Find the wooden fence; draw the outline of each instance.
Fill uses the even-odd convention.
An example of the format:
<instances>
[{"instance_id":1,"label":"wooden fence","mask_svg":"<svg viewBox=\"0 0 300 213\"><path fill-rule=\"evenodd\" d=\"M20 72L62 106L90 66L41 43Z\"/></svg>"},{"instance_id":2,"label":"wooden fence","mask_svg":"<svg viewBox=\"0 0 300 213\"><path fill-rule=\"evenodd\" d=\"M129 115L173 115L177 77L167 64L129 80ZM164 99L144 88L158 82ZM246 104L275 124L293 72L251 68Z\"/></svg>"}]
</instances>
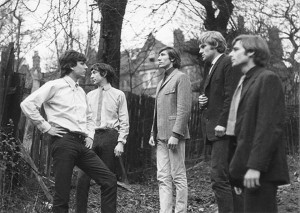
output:
<instances>
[{"instance_id":1,"label":"wooden fence","mask_svg":"<svg viewBox=\"0 0 300 213\"><path fill-rule=\"evenodd\" d=\"M145 95L137 95L130 93L126 93L128 105L130 122L130 133L128 137L128 141L125 147L125 152L123 157L126 170L129 175L142 172L151 168L155 168L155 150L148 144L153 118L154 99ZM13 44L11 43L2 55L1 60L0 87L0 120L1 126L5 126L11 118L14 123L17 137L23 140L25 122L25 118L21 111L19 106L25 91L30 91L24 88L25 82L25 76L14 72L13 64L14 62ZM287 106L287 114L285 122L285 137L288 147L287 149L289 154L294 154L299 153L299 85L295 87L295 94L290 102L288 96L286 100ZM204 157L204 144L201 131L200 114L198 104L195 97L192 106L192 111L189 123L191 138L186 144L186 162L193 162L199 160ZM32 142L31 156L40 172L47 176L52 176L51 171L50 142L50 138L47 134L43 135L34 127L30 127L33 133Z\"/></svg>"}]
</instances>

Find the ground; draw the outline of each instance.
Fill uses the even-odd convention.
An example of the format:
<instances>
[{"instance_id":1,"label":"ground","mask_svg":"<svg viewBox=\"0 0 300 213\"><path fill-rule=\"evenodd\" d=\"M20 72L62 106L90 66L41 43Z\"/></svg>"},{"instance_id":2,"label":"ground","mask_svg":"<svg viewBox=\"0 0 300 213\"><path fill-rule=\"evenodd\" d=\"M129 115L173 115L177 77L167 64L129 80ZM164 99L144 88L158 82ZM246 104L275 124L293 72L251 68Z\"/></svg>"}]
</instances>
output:
<instances>
[{"instance_id":1,"label":"ground","mask_svg":"<svg viewBox=\"0 0 300 213\"><path fill-rule=\"evenodd\" d=\"M121 187L118 187L118 205L117 207L118 213L155 213L159 211L158 187L154 172L150 174L144 174L142 181L130 183L129 187L131 191L129 191ZM187 171L189 191L188 204L188 212L192 213L197 212L202 213L212 213L216 211L216 206L210 183L209 172L209 162L201 162L193 166L190 166ZM15 212L26 212L30 213L41 212L47 212L45 202L43 201L44 197L36 182L33 178L30 183L30 180L26 186L17 189L9 197L5 197L5 202L10 204L10 206L0 206L0 213ZM300 190L300 176L299 157L288 157L291 181L290 185L280 187L278 191L278 203L279 213L295 213L300 212L299 194ZM93 185L90 190L89 203L89 213L100 212L99 186ZM70 208L69 212L74 213L74 197L75 187L73 186L71 191ZM3 197L1 202L3 205Z\"/></svg>"}]
</instances>

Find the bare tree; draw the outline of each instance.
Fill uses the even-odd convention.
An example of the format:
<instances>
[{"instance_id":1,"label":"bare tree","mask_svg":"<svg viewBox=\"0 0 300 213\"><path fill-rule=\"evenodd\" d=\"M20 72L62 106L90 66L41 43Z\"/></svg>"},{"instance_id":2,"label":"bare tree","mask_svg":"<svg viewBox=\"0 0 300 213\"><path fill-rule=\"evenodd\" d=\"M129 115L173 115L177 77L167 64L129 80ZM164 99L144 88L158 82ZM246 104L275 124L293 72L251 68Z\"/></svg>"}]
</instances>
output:
<instances>
[{"instance_id":1,"label":"bare tree","mask_svg":"<svg viewBox=\"0 0 300 213\"><path fill-rule=\"evenodd\" d=\"M121 33L124 15L126 10L127 0L113 0L115 1L107 0L97 0L98 7L102 16L99 43L98 54L97 58L99 62L109 63L116 71L118 79L120 75L119 71L120 69L120 51ZM114 81L114 86L119 89L119 83Z\"/></svg>"}]
</instances>

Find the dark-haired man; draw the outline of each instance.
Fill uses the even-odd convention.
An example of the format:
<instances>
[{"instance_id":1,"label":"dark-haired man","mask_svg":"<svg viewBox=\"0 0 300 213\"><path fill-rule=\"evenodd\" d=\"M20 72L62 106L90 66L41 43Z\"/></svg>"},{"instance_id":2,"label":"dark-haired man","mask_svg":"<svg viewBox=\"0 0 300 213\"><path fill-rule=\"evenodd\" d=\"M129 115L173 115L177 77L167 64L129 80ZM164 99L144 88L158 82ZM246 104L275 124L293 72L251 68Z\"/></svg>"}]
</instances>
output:
<instances>
[{"instance_id":1,"label":"dark-haired man","mask_svg":"<svg viewBox=\"0 0 300 213\"><path fill-rule=\"evenodd\" d=\"M267 42L259 36L251 35L241 35L233 40L233 49L230 54L233 66L237 66L241 67L243 75L234 93L230 107L230 111L227 124L226 134L231 136L231 142L235 142L236 148L229 168L230 174L234 184L244 190L244 213L253 212L259 213L277 212L276 194L278 185L287 184L289 181L289 176L287 164L285 144L283 137L285 104L283 88L280 79L275 73L264 68L269 58L270 54Z\"/></svg>"},{"instance_id":2,"label":"dark-haired man","mask_svg":"<svg viewBox=\"0 0 300 213\"><path fill-rule=\"evenodd\" d=\"M102 194L101 201L101 208L103 213L111 213L116 212L116 203L117 183L115 175L108 169L100 158L91 150L94 136L94 122L92 118L92 113L87 103L87 98L85 92L77 83L79 79L85 77L86 67L86 57L82 54L72 50L66 52L60 57L59 62L61 69L61 78L46 83L40 88L26 98L21 104L22 110L27 117L32 120L39 130L52 136L51 153L53 160L53 167L55 179L55 192L53 204L53 212L61 213L63 212L67 213L71 183L72 172L75 165L84 171L100 185ZM42 117L39 110L43 104L47 117L47 121Z\"/></svg>"},{"instance_id":3,"label":"dark-haired man","mask_svg":"<svg viewBox=\"0 0 300 213\"><path fill-rule=\"evenodd\" d=\"M165 47L159 51L158 63L160 68L164 69L164 77L159 83L157 87L156 94L154 114L154 121L152 127L151 137L148 143L152 146L157 145L157 178L159 182L160 213L171 213L173 205L173 196L172 183L174 183L176 190L176 196L175 213L183 213L187 212L187 204L188 190L185 163L185 141L191 136L189 135L188 122L190 117L191 107L191 84L188 76L178 70L181 64L181 60L178 51L171 47Z\"/></svg>"},{"instance_id":4,"label":"dark-haired man","mask_svg":"<svg viewBox=\"0 0 300 213\"><path fill-rule=\"evenodd\" d=\"M115 173L116 165L116 161L115 156L120 156L124 151L124 147L129 130L129 121L126 98L124 92L113 87L111 85L115 77L115 71L110 65L103 63L96 63L91 68L91 79L94 84L98 86L98 88L92 91L87 94L88 104L92 110L93 118L96 124L95 127L95 134L94 138L93 149L95 152L103 161L110 170ZM90 181L90 176L79 170L76 194L76 203L77 205L76 212L81 213L87 212L87 204Z\"/></svg>"}]
</instances>

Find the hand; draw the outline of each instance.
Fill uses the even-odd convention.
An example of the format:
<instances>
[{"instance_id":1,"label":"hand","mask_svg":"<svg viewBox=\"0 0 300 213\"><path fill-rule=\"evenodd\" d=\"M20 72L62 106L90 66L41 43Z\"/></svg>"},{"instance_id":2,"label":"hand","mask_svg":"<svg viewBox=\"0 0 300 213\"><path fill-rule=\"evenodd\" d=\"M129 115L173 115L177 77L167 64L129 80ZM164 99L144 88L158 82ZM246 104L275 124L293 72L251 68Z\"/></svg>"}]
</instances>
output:
<instances>
[{"instance_id":1,"label":"hand","mask_svg":"<svg viewBox=\"0 0 300 213\"><path fill-rule=\"evenodd\" d=\"M218 125L215 127L215 136L220 137L224 136L226 132L226 130L225 132L226 128L222 126Z\"/></svg>"},{"instance_id":2,"label":"hand","mask_svg":"<svg viewBox=\"0 0 300 213\"><path fill-rule=\"evenodd\" d=\"M168 141L167 147L172 150L176 149L177 145L178 145L179 139L172 136L171 136Z\"/></svg>"},{"instance_id":3,"label":"hand","mask_svg":"<svg viewBox=\"0 0 300 213\"><path fill-rule=\"evenodd\" d=\"M255 188L259 186L260 186L259 180L260 176L260 171L252 169L248 169L248 170L245 175L244 178L243 184L245 187L250 189L251 188Z\"/></svg>"},{"instance_id":4,"label":"hand","mask_svg":"<svg viewBox=\"0 0 300 213\"><path fill-rule=\"evenodd\" d=\"M200 105L200 107L202 107L206 105L208 101L208 98L203 94L201 95L200 95L198 100Z\"/></svg>"},{"instance_id":5,"label":"hand","mask_svg":"<svg viewBox=\"0 0 300 213\"><path fill-rule=\"evenodd\" d=\"M149 140L149 145L151 146L155 146L155 144L154 137L152 135Z\"/></svg>"},{"instance_id":6,"label":"hand","mask_svg":"<svg viewBox=\"0 0 300 213\"><path fill-rule=\"evenodd\" d=\"M121 156L124 151L124 144L122 142L118 142L118 143L115 148L114 150L115 156L119 157L120 156Z\"/></svg>"},{"instance_id":7,"label":"hand","mask_svg":"<svg viewBox=\"0 0 300 213\"><path fill-rule=\"evenodd\" d=\"M67 130L61 127L59 127L51 126L51 127L47 132L48 134L52 136L63 137L63 135L67 133Z\"/></svg>"},{"instance_id":8,"label":"hand","mask_svg":"<svg viewBox=\"0 0 300 213\"><path fill-rule=\"evenodd\" d=\"M90 149L91 149L93 145L93 141L90 137L86 137L85 140L85 146Z\"/></svg>"}]
</instances>

